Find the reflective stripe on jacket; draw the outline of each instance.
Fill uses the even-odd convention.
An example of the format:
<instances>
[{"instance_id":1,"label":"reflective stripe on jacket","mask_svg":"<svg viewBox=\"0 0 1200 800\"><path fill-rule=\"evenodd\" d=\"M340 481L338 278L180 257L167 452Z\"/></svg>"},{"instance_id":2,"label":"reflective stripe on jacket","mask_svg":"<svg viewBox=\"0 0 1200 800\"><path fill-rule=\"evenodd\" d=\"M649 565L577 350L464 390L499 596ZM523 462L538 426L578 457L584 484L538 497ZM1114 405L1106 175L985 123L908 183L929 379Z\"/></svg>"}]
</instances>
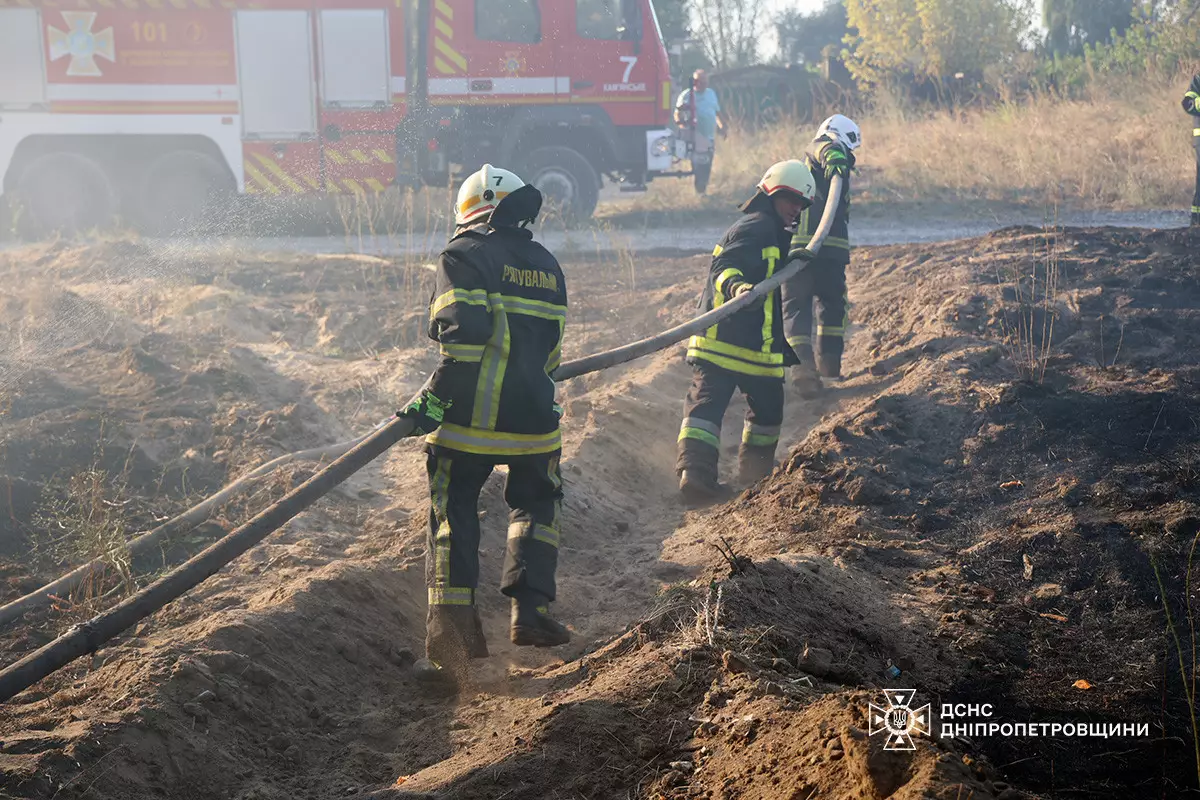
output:
<instances>
[{"instance_id":1,"label":"reflective stripe on jacket","mask_svg":"<svg viewBox=\"0 0 1200 800\"><path fill-rule=\"evenodd\" d=\"M843 177L843 190L838 209L828 236L823 243L817 260L837 264L848 264L850 256L849 224L850 206L850 174L855 162L853 154L840 145L822 137L814 151L805 155L805 163L810 169L817 183L818 197L812 206L802 213L797 231L791 242L791 249L805 248L811 241L823 216L832 178L835 173Z\"/></svg>"},{"instance_id":2,"label":"reflective stripe on jacket","mask_svg":"<svg viewBox=\"0 0 1200 800\"><path fill-rule=\"evenodd\" d=\"M1200 73L1193 77L1188 90L1183 97L1182 104L1184 110L1194 117L1200 118ZM1200 147L1200 122L1193 118L1193 136L1198 147Z\"/></svg>"},{"instance_id":3,"label":"reflective stripe on jacket","mask_svg":"<svg viewBox=\"0 0 1200 800\"><path fill-rule=\"evenodd\" d=\"M454 237L439 257L436 286L430 305L428 336L438 342L442 358L429 387L435 396L451 402L442 425L425 439L430 445L451 450L496 456L547 453L562 447L555 401L555 385L549 374L559 365L567 310L565 279L557 260L524 229L481 225L467 229Z\"/></svg>"},{"instance_id":4,"label":"reflective stripe on jacket","mask_svg":"<svg viewBox=\"0 0 1200 800\"><path fill-rule=\"evenodd\" d=\"M689 340L687 354L689 362L704 361L740 374L783 378L786 353L789 363L794 363L794 357L784 341L780 293L776 289L763 301L741 311ZM783 266L790 235L773 209L769 199L760 195L748 209L746 215L728 230L715 249L701 302L704 312L719 307L730 299L733 288L739 283L756 284L771 276Z\"/></svg>"}]
</instances>

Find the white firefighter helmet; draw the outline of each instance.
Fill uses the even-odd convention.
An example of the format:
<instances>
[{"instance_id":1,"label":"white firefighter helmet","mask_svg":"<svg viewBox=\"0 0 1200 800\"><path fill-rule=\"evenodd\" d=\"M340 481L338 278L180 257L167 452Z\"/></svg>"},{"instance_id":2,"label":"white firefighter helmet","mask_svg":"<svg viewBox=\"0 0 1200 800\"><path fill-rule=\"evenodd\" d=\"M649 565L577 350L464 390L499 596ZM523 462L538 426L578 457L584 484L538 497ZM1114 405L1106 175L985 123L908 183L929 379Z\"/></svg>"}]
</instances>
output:
<instances>
[{"instance_id":1,"label":"white firefighter helmet","mask_svg":"<svg viewBox=\"0 0 1200 800\"><path fill-rule=\"evenodd\" d=\"M827 134L833 140L846 146L851 150L856 150L861 144L862 139L860 129L854 121L841 114L834 114L823 121L818 129L815 139Z\"/></svg>"},{"instance_id":2,"label":"white firefighter helmet","mask_svg":"<svg viewBox=\"0 0 1200 800\"><path fill-rule=\"evenodd\" d=\"M780 161L770 167L763 176L757 187L764 194L771 196L781 191L790 192L806 200L811 204L816 195L816 183L810 170L802 161L796 160Z\"/></svg>"},{"instance_id":3,"label":"white firefighter helmet","mask_svg":"<svg viewBox=\"0 0 1200 800\"><path fill-rule=\"evenodd\" d=\"M509 194L525 185L523 180L511 171L484 164L482 168L468 177L462 184L458 192L455 210L455 225L465 225L475 222L486 222L498 203Z\"/></svg>"}]
</instances>

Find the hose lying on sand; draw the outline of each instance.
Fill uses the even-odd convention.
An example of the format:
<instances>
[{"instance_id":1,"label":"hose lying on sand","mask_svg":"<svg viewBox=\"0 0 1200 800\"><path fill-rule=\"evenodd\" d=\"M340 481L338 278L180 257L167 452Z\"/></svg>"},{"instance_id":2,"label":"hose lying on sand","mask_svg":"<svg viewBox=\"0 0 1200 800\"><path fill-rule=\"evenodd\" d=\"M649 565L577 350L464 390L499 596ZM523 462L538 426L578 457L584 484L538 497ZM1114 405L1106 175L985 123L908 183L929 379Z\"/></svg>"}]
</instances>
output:
<instances>
[{"instance_id":1,"label":"hose lying on sand","mask_svg":"<svg viewBox=\"0 0 1200 800\"><path fill-rule=\"evenodd\" d=\"M339 457L372 434L368 433L348 442L286 454L264 464L225 487L216 494L150 531L129 541L126 548L131 557L141 555L172 535L186 532L205 520L212 510L247 490L287 463L302 460L317 460L328 457ZM42 607L56 597L62 597L104 570L105 561L97 559L74 570L22 597L0 607L0 626L6 625L29 611Z\"/></svg>"},{"instance_id":2,"label":"hose lying on sand","mask_svg":"<svg viewBox=\"0 0 1200 800\"><path fill-rule=\"evenodd\" d=\"M337 456L335 460L258 515L150 585L86 623L75 626L55 640L0 671L0 702L6 701L78 657L93 651L127 628L193 588L258 543L410 433L413 423L408 419L392 418L371 432L349 442L289 454L268 462L193 508L128 544L131 553L142 552L164 537L199 523L211 509L289 461ZM565 362L552 374L555 382L602 370L663 349L694 335L767 296L807 265L808 261L795 260L748 292L703 315L653 337L595 355ZM98 559L1 608L0 625L48 602L50 597L70 590L104 566ZM838 203L829 203L808 248L815 255L829 232ZM836 175L831 182L829 198L841 198L841 177Z\"/></svg>"}]
</instances>

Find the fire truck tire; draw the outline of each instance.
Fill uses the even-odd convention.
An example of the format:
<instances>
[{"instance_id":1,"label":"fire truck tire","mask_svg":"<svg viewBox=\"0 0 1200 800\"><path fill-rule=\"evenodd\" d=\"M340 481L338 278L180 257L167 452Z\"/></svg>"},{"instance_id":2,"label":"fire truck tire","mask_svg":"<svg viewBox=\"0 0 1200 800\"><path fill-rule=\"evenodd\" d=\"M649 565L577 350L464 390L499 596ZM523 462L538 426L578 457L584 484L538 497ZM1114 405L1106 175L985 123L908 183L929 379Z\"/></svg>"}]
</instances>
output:
<instances>
[{"instance_id":1,"label":"fire truck tire","mask_svg":"<svg viewBox=\"0 0 1200 800\"><path fill-rule=\"evenodd\" d=\"M525 181L534 185L543 193L545 207L570 220L584 220L591 217L599 201L600 180L594 168L581 154L570 148L559 146L547 146L535 150L524 159L517 172Z\"/></svg>"},{"instance_id":2,"label":"fire truck tire","mask_svg":"<svg viewBox=\"0 0 1200 800\"><path fill-rule=\"evenodd\" d=\"M137 224L140 230L151 235L166 235L183 232L204 232L215 222L214 217L221 207L220 200L232 196L237 189L225 165L207 154L190 150L178 150L164 153L148 165L135 192L134 203Z\"/></svg>"},{"instance_id":3,"label":"fire truck tire","mask_svg":"<svg viewBox=\"0 0 1200 800\"><path fill-rule=\"evenodd\" d=\"M22 171L17 188L21 212L18 217L18 229L22 235L32 237L44 236L55 232L74 233L107 226L113 221L117 208L117 197L110 178L99 163L81 154L68 152L53 152L37 157Z\"/></svg>"}]
</instances>

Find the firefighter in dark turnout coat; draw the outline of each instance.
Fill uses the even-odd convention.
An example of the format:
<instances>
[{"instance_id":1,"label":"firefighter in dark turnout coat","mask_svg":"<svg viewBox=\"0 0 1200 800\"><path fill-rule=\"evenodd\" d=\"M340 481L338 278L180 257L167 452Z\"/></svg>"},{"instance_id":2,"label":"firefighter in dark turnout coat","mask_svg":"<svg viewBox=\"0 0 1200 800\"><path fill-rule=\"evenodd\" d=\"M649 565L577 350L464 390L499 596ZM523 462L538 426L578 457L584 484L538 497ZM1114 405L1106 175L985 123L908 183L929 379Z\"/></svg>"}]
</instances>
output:
<instances>
[{"instance_id":1,"label":"firefighter in dark turnout coat","mask_svg":"<svg viewBox=\"0 0 1200 800\"><path fill-rule=\"evenodd\" d=\"M1196 74L1193 78L1188 89L1183 98L1182 103L1183 110L1193 117L1192 122L1192 136L1196 157L1196 173L1194 194L1191 209L1190 226L1200 226L1200 74Z\"/></svg>"},{"instance_id":2,"label":"firefighter in dark turnout coat","mask_svg":"<svg viewBox=\"0 0 1200 800\"><path fill-rule=\"evenodd\" d=\"M431 504L426 563L428 606L425 660L417 665L420 677L459 680L465 672L465 659L488 656L475 601L478 579L479 495L494 466L508 465L505 499L511 510L501 592L512 599L510 637L515 644L545 647L568 643L569 631L549 616L547 605L554 599L562 499L560 415L550 374L559 364L567 306L564 275L556 259L523 226L540 212L541 194L511 172L486 165L462 184L456 210L457 232L439 257L435 290L430 307L429 336L439 343L442 360L423 392L401 415L415 419L419 433L428 433L426 445Z\"/></svg>"},{"instance_id":3,"label":"firefighter in dark turnout coat","mask_svg":"<svg viewBox=\"0 0 1200 800\"><path fill-rule=\"evenodd\" d=\"M846 284L846 271L850 258L849 221L850 199L850 174L855 162L854 152L862 142L857 124L842 115L834 115L823 122L804 161L814 175L819 195L817 201L802 216L792 244L793 251L806 248L818 228L828 201L831 181L835 174L842 177L843 188L831 229L818 254L806 268L782 287L782 301L786 338L800 362L793 370L793 381L802 397L815 397L822 388L819 376L835 379L840 377L849 306ZM814 299L819 309L815 347L812 335L814 316Z\"/></svg>"},{"instance_id":4,"label":"firefighter in dark turnout coat","mask_svg":"<svg viewBox=\"0 0 1200 800\"><path fill-rule=\"evenodd\" d=\"M763 301L744 309L688 341L687 359L694 367L694 381L686 399L678 443L677 471L680 476L680 490L688 500L700 501L719 497L723 489L718 482L718 461L722 420L734 390L740 388L749 403L739 454L739 481L746 484L771 473L783 415L783 384L786 344L783 335L779 291L774 291ZM793 160L776 163L766 172L754 197L741 206L744 216L729 229L716 247L701 301L704 312L716 308L769 277L783 266L798 216L813 202L814 178L803 163Z\"/></svg>"}]
</instances>

